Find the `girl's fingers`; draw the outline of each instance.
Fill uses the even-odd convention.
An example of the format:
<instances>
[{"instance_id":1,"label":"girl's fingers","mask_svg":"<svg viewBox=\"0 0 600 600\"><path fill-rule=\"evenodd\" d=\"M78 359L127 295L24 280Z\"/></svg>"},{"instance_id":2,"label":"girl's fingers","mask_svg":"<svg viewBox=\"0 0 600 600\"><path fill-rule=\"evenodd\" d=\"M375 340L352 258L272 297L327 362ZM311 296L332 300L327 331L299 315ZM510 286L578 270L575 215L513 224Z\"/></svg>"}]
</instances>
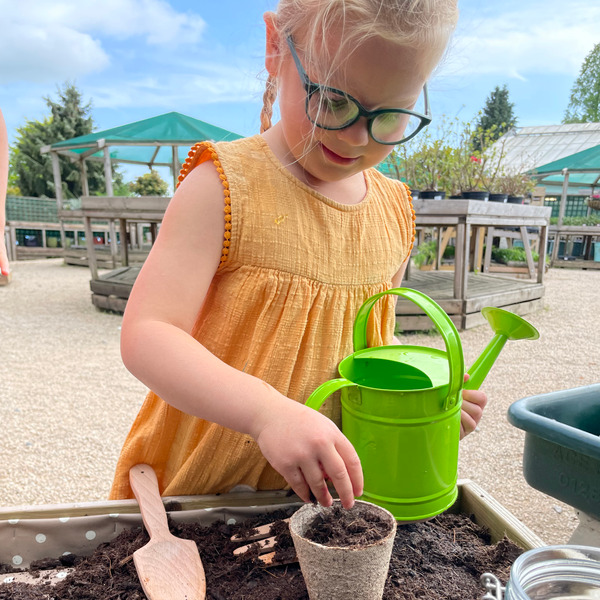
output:
<instances>
[{"instance_id":1,"label":"girl's fingers","mask_svg":"<svg viewBox=\"0 0 600 600\"><path fill-rule=\"evenodd\" d=\"M345 437L337 441L333 448L333 452L326 456L322 457L321 466L321 477L324 472L327 473L327 477L333 484L344 508L351 508L354 504L355 497L362 494L363 482L363 476L360 461L353 447Z\"/></svg>"},{"instance_id":2,"label":"girl's fingers","mask_svg":"<svg viewBox=\"0 0 600 600\"><path fill-rule=\"evenodd\" d=\"M461 413L460 439L463 439L465 436L474 431L477 426L477 422L464 410Z\"/></svg>"},{"instance_id":3,"label":"girl's fingers","mask_svg":"<svg viewBox=\"0 0 600 600\"><path fill-rule=\"evenodd\" d=\"M323 475L320 463L311 461L300 466L305 480L317 501L322 505L328 507L333 503L333 499L330 493Z\"/></svg>"},{"instance_id":4,"label":"girl's fingers","mask_svg":"<svg viewBox=\"0 0 600 600\"><path fill-rule=\"evenodd\" d=\"M287 476L283 472L282 474L295 493L305 502L310 502L310 489L305 479L301 470L298 467L294 472Z\"/></svg>"},{"instance_id":5,"label":"girl's fingers","mask_svg":"<svg viewBox=\"0 0 600 600\"><path fill-rule=\"evenodd\" d=\"M0 272L7 277L10 272L9 264L8 259L5 248L3 246L1 241L0 244Z\"/></svg>"},{"instance_id":6,"label":"girl's fingers","mask_svg":"<svg viewBox=\"0 0 600 600\"><path fill-rule=\"evenodd\" d=\"M352 491L353 497L361 496L363 492L364 478L361 463L356 451L348 439L344 437L338 443L336 447L345 464L345 467L349 476L352 487Z\"/></svg>"},{"instance_id":7,"label":"girl's fingers","mask_svg":"<svg viewBox=\"0 0 600 600\"><path fill-rule=\"evenodd\" d=\"M483 410L488 399L482 393L477 393L474 395L469 394L469 400L465 400L462 405L461 416L461 439L470 433L475 430L481 419L483 414Z\"/></svg>"}]
</instances>

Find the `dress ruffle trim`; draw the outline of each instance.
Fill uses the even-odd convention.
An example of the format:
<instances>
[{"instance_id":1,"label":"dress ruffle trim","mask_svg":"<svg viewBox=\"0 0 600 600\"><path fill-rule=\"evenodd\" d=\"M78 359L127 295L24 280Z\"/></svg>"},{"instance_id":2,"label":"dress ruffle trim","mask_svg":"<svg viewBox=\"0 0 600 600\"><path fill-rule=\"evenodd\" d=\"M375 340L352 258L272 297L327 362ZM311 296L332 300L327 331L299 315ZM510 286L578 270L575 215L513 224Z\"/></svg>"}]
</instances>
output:
<instances>
[{"instance_id":1,"label":"dress ruffle trim","mask_svg":"<svg viewBox=\"0 0 600 600\"><path fill-rule=\"evenodd\" d=\"M404 186L407 193L410 211L411 211L412 227L412 234L410 246L408 250L408 257L410 257L414 244L416 228L416 214L413 205L412 193L410 187L406 183L402 182Z\"/></svg>"},{"instance_id":2,"label":"dress ruffle trim","mask_svg":"<svg viewBox=\"0 0 600 600\"><path fill-rule=\"evenodd\" d=\"M224 264L227 260L229 254L231 243L232 218L231 213L231 207L230 186L218 156L218 154L213 144L205 141L196 143L190 150L186 159L182 166L178 179L177 187L194 168L203 162L202 158L206 152L208 153L217 171L223 187L224 201L224 236L220 264Z\"/></svg>"}]
</instances>

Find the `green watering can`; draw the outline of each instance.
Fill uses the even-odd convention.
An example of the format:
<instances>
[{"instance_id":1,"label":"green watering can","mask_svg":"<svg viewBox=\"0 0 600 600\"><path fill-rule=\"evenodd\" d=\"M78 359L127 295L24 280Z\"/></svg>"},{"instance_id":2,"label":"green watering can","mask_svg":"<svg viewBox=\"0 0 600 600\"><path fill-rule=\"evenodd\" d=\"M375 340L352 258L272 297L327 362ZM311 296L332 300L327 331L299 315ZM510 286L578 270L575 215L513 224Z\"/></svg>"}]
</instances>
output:
<instances>
[{"instance_id":1,"label":"green watering can","mask_svg":"<svg viewBox=\"0 0 600 600\"><path fill-rule=\"evenodd\" d=\"M322 384L307 400L306 405L317 410L332 393L341 389L342 429L360 457L364 475L364 493L362 499L386 508L399 520L408 521L428 519L448 509L457 498L457 473L462 395L462 389L478 389L508 339L537 339L540 335L535 328L519 316L499 308L487 307L481 311L496 334L469 371L470 379L464 384L464 362L461 342L456 327L440 306L423 293L407 288L395 288L372 296L360 308L355 320L353 334L354 353L341 361L338 369L341 377ZM411 301L421 308L432 321L445 342L446 350L410 345L395 345L367 348L367 322L373 306L383 295L396 295Z\"/></svg>"}]
</instances>

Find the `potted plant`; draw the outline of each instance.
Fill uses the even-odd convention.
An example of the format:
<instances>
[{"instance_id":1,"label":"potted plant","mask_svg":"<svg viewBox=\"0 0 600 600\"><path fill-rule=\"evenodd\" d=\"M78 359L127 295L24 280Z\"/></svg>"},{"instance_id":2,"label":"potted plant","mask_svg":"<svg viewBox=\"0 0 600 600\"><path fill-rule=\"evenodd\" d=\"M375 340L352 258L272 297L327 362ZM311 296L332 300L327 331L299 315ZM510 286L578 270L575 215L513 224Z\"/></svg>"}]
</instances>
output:
<instances>
[{"instance_id":1,"label":"potted plant","mask_svg":"<svg viewBox=\"0 0 600 600\"><path fill-rule=\"evenodd\" d=\"M451 136L451 125L446 119L442 117L434 134L426 130L408 143L400 145L397 151L393 153L399 165L399 170L403 178L413 191L418 190L418 197L426 199L444 199L446 195L454 190L451 182L453 173L453 148L448 142Z\"/></svg>"},{"instance_id":2,"label":"potted plant","mask_svg":"<svg viewBox=\"0 0 600 600\"><path fill-rule=\"evenodd\" d=\"M404 144L394 149L387 159L387 163L391 171L395 173L397 179L403 181L409 186L413 200L418 199L420 194L420 189L417 184L416 169L417 162L408 145Z\"/></svg>"},{"instance_id":3,"label":"potted plant","mask_svg":"<svg viewBox=\"0 0 600 600\"><path fill-rule=\"evenodd\" d=\"M508 194L499 190L499 180L502 174L502 164L506 154L505 151L506 137L498 138L498 127L495 123L491 128L484 132L481 128L477 130L479 145L482 149L482 183L484 188L489 194L488 201L493 202L499 202L503 203L507 202Z\"/></svg>"},{"instance_id":4,"label":"potted plant","mask_svg":"<svg viewBox=\"0 0 600 600\"><path fill-rule=\"evenodd\" d=\"M589 207L594 210L600 210L600 193L592 193L588 198L587 196L586 202Z\"/></svg>"},{"instance_id":5,"label":"potted plant","mask_svg":"<svg viewBox=\"0 0 600 600\"><path fill-rule=\"evenodd\" d=\"M483 151L474 149L474 141L478 136L484 139L485 135L482 129L477 130L473 130L471 124L468 122L463 124L462 130L459 135L459 143L455 153L455 159L458 188L462 198L487 201L489 193L484 186L484 174L488 160ZM482 144L482 148L486 147Z\"/></svg>"},{"instance_id":6,"label":"potted plant","mask_svg":"<svg viewBox=\"0 0 600 600\"><path fill-rule=\"evenodd\" d=\"M499 176L497 186L499 191L508 195L507 202L517 204L523 204L525 196L532 192L536 184L535 180L525 173L516 172L504 172Z\"/></svg>"}]
</instances>

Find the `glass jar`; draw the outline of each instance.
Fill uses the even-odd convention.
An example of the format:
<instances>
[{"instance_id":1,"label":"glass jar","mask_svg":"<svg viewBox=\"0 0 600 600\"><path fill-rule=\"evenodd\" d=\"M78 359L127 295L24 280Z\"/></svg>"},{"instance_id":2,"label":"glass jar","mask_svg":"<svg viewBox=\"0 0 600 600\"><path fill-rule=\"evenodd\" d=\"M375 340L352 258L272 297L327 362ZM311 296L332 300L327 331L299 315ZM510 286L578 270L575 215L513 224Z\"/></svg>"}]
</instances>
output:
<instances>
[{"instance_id":1,"label":"glass jar","mask_svg":"<svg viewBox=\"0 0 600 600\"><path fill-rule=\"evenodd\" d=\"M504 600L585 600L600 599L600 548L572 545L560 545L537 548L526 552L517 558L511 569L510 578L505 591Z\"/></svg>"}]
</instances>

